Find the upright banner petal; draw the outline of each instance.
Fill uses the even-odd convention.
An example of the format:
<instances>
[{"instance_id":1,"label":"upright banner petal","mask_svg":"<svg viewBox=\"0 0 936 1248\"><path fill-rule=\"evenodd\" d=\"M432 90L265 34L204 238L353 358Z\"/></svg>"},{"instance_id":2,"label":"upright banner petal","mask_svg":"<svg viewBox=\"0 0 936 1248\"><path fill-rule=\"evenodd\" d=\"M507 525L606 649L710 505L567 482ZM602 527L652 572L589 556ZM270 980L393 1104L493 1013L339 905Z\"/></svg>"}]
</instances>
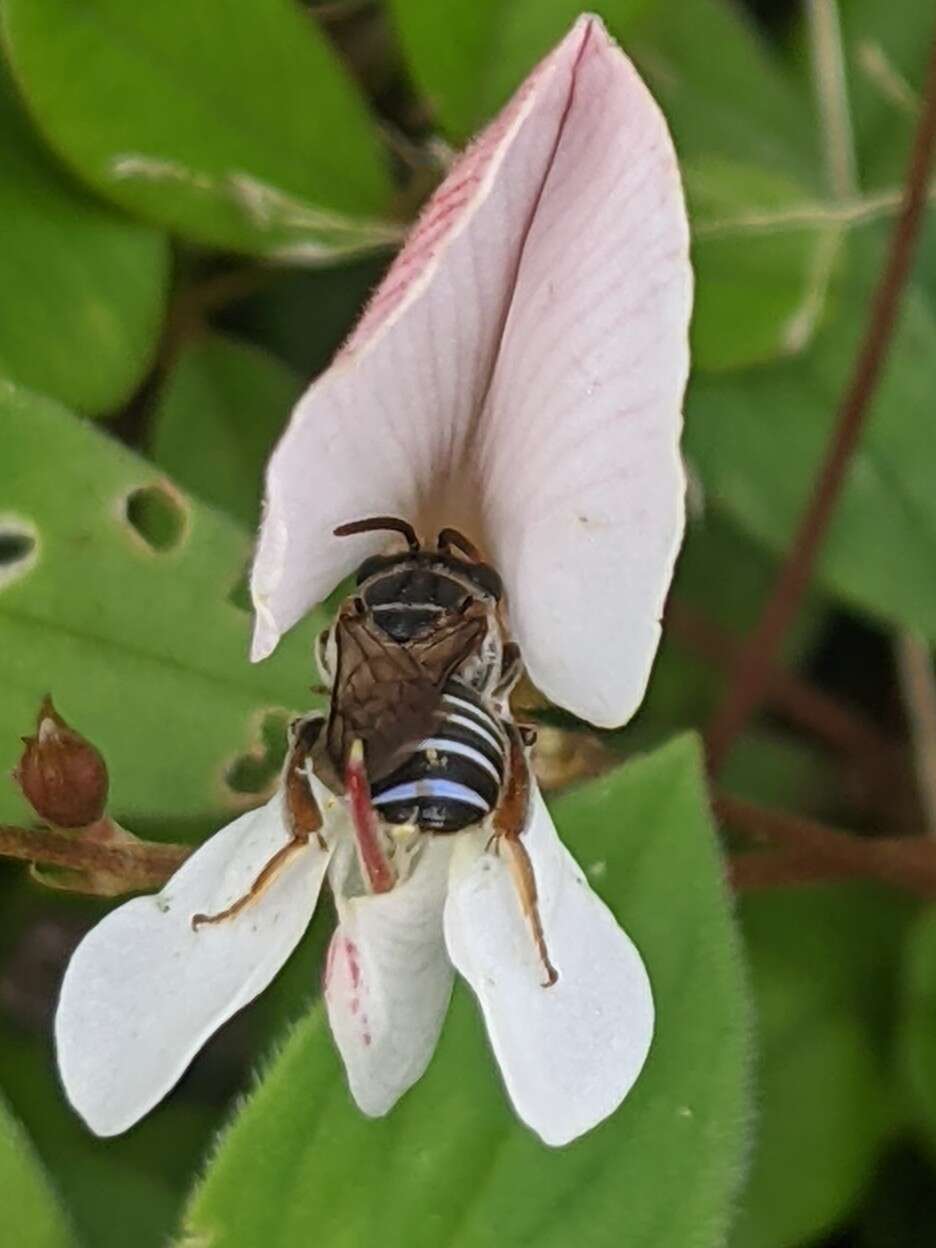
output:
<instances>
[{"instance_id":1,"label":"upright banner petal","mask_svg":"<svg viewBox=\"0 0 936 1248\"><path fill-rule=\"evenodd\" d=\"M509 593L512 626L532 679L552 700L605 727L629 720L643 696L660 633L660 618L683 530L683 471L679 448L682 398L689 368L688 333L692 287L686 214L676 158L664 118L632 65L594 19L585 22L567 109L524 248L479 436L485 529Z\"/></svg>"},{"instance_id":2,"label":"upright banner petal","mask_svg":"<svg viewBox=\"0 0 936 1248\"><path fill-rule=\"evenodd\" d=\"M339 523L375 514L401 514L429 537L441 525L460 525L493 557L505 579L513 625L533 678L550 697L596 723L615 726L630 717L643 695L659 636L659 621L683 527L683 476L679 450L691 296L687 223L676 159L664 119L633 67L595 17L582 17L459 161L431 200L344 350L301 400L268 468L265 512L252 580L256 617L253 658L270 654L281 634L380 543L380 538L333 539L330 532Z\"/></svg>"}]
</instances>

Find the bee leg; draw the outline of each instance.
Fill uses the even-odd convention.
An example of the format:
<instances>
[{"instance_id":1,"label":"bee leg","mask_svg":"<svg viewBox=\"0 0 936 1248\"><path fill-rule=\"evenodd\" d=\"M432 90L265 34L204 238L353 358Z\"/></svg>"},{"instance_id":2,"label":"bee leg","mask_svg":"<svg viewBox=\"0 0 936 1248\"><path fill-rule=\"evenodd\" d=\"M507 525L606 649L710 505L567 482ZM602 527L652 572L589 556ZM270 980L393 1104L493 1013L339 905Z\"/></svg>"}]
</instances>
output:
<instances>
[{"instance_id":1,"label":"bee leg","mask_svg":"<svg viewBox=\"0 0 936 1248\"><path fill-rule=\"evenodd\" d=\"M287 818L292 835L291 839L274 854L260 871L247 892L230 906L214 914L195 914L190 921L193 930L234 918L252 902L259 898L289 861L315 836L321 849L325 850L326 845L321 832L322 817L305 775L306 758L324 722L322 717L294 721L290 728L292 743L288 761L284 771L284 799Z\"/></svg>"},{"instance_id":2,"label":"bee leg","mask_svg":"<svg viewBox=\"0 0 936 1248\"><path fill-rule=\"evenodd\" d=\"M540 916L535 875L530 857L521 838L528 819L531 794L531 776L520 733L513 724L506 724L510 743L508 777L503 796L493 815L494 832L493 837L495 853L503 848L524 917L528 924L545 976L543 987L549 988L556 983L559 976L550 959Z\"/></svg>"},{"instance_id":3,"label":"bee leg","mask_svg":"<svg viewBox=\"0 0 936 1248\"><path fill-rule=\"evenodd\" d=\"M192 930L197 930L202 926L216 924L235 917L250 904L259 898L276 877L284 866L294 857L297 852L308 844L308 838L294 838L274 854L261 870L246 894L224 910L211 915L198 913L191 918Z\"/></svg>"},{"instance_id":4,"label":"bee leg","mask_svg":"<svg viewBox=\"0 0 936 1248\"><path fill-rule=\"evenodd\" d=\"M503 700L507 698L519 680L523 672L523 663L519 647L516 642L509 641L504 644L502 651L501 671L491 695L498 700Z\"/></svg>"},{"instance_id":5,"label":"bee leg","mask_svg":"<svg viewBox=\"0 0 936 1248\"><path fill-rule=\"evenodd\" d=\"M390 891L396 883L396 877L382 846L380 828L376 812L372 804L364 757L363 743L358 739L352 743L345 772L345 786L361 869L372 893L382 893Z\"/></svg>"}]
</instances>

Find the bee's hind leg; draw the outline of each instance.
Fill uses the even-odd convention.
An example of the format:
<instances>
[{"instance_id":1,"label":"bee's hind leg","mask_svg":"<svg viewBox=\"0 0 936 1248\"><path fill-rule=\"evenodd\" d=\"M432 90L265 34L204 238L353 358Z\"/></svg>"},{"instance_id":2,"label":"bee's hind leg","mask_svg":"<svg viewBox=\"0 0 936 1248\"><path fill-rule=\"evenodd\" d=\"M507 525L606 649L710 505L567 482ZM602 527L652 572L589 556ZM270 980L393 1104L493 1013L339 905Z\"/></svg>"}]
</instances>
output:
<instances>
[{"instance_id":1,"label":"bee's hind leg","mask_svg":"<svg viewBox=\"0 0 936 1248\"><path fill-rule=\"evenodd\" d=\"M323 716L315 716L296 721L290 727L291 743L283 781L285 811L292 838L276 852L262 868L246 893L225 909L213 914L195 914L190 921L193 930L232 919L264 893L288 862L315 837L322 849L326 848L322 832L322 817L306 776L307 759L324 722Z\"/></svg>"},{"instance_id":2,"label":"bee's hind leg","mask_svg":"<svg viewBox=\"0 0 936 1248\"><path fill-rule=\"evenodd\" d=\"M557 982L559 976L550 959L540 916L535 875L529 855L521 838L530 815L532 782L530 768L519 729L513 723L504 723L510 744L507 782L501 799L493 815L493 830L492 841L496 852L503 850L514 884L523 915L528 924L545 976L544 987L550 987Z\"/></svg>"}]
</instances>

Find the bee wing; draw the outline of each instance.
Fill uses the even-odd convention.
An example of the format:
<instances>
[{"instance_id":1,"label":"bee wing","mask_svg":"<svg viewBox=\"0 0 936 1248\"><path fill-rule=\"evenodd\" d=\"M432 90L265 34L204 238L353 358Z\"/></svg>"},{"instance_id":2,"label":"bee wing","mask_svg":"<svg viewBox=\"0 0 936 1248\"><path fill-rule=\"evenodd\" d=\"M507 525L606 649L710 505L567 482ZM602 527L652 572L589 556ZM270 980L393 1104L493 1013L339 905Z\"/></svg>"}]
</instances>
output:
<instances>
[{"instance_id":1,"label":"bee wing","mask_svg":"<svg viewBox=\"0 0 936 1248\"><path fill-rule=\"evenodd\" d=\"M358 1107L371 1117L386 1114L404 1092L421 1077L432 1057L448 1006L454 975L443 940L442 913L453 838L430 838L411 876L389 892L345 898L339 885L335 890L339 922L329 947L324 992L331 1029L344 1063L350 1088Z\"/></svg>"},{"instance_id":2,"label":"bee wing","mask_svg":"<svg viewBox=\"0 0 936 1248\"><path fill-rule=\"evenodd\" d=\"M312 916L330 856L313 837L282 869L263 892L235 918L193 930L192 919L196 913L218 913L247 893L262 869L291 839L281 789L266 805L240 816L205 842L156 895L138 897L112 911L81 941L66 970L54 1025L58 1062L67 1097L96 1134L109 1137L130 1128L173 1087L197 1052L216 1029L268 985L294 949Z\"/></svg>"},{"instance_id":3,"label":"bee wing","mask_svg":"<svg viewBox=\"0 0 936 1248\"><path fill-rule=\"evenodd\" d=\"M343 775L350 748L356 738L363 742L369 778L374 781L389 773L422 740L431 735L441 714L441 689L447 679L479 643L486 625L479 615L452 613L441 621L426 638L405 644L395 642L366 616L343 615L336 631L338 662L327 735L328 753L339 775Z\"/></svg>"},{"instance_id":4,"label":"bee wing","mask_svg":"<svg viewBox=\"0 0 936 1248\"><path fill-rule=\"evenodd\" d=\"M480 1003L490 1040L516 1112L548 1145L561 1146L585 1132L615 1110L640 1074L652 1039L654 1012L649 980L639 953L560 841L542 797L535 791L523 839L536 880L543 934L558 981L544 988L543 965L523 916L506 854L484 851L486 832L460 835L454 851L444 921L446 945L454 966L468 980Z\"/></svg>"}]
</instances>

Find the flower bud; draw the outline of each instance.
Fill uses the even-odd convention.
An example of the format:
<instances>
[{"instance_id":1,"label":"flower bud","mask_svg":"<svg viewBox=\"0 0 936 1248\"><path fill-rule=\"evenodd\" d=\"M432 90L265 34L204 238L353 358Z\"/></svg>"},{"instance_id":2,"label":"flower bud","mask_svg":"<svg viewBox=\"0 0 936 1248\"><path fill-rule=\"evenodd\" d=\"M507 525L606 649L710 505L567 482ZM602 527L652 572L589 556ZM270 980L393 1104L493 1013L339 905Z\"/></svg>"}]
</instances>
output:
<instances>
[{"instance_id":1,"label":"flower bud","mask_svg":"<svg viewBox=\"0 0 936 1248\"><path fill-rule=\"evenodd\" d=\"M46 696L39 711L36 736L23 739L26 746L14 776L26 799L44 822L60 828L84 827L97 821L104 812L109 784L106 765L99 751L65 722L54 709L51 698Z\"/></svg>"}]
</instances>

